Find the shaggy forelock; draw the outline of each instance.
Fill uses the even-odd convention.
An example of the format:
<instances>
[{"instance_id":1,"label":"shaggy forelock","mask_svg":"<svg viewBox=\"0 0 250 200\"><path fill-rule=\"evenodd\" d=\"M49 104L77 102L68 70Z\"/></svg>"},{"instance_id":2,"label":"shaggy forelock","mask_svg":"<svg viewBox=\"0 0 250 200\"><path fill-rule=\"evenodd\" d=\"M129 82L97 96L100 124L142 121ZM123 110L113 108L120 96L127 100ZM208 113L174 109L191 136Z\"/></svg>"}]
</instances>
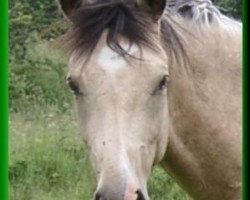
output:
<instances>
[{"instance_id":1,"label":"shaggy forelock","mask_svg":"<svg viewBox=\"0 0 250 200\"><path fill-rule=\"evenodd\" d=\"M123 56L129 55L126 49L123 48L119 40L119 36L123 36L129 41L130 45L135 44L141 49L143 47L147 47L153 50L157 51L159 44L156 44L155 39L159 34L153 27L155 22L150 15L138 9L137 6L136 1L132 0L125 1L103 0L101 1L89 1L92 3L87 3L82 7L78 9L69 17L72 21L72 25L68 32L63 37L63 42L68 48L70 52L78 52L79 56L89 58L93 52L104 30L107 29L107 45L114 51ZM164 22L164 33L167 38L164 42L170 54L169 57L173 56L178 52L178 48L182 48L178 35L169 23Z\"/></svg>"}]
</instances>

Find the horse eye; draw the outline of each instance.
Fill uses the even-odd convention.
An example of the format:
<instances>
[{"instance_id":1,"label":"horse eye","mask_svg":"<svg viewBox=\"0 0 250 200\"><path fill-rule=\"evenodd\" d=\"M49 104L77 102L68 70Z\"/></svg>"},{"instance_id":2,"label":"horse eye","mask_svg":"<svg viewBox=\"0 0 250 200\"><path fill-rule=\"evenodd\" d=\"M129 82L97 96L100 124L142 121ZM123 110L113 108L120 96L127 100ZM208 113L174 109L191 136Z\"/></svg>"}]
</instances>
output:
<instances>
[{"instance_id":1,"label":"horse eye","mask_svg":"<svg viewBox=\"0 0 250 200\"><path fill-rule=\"evenodd\" d=\"M75 95L80 95L81 93L78 86L77 85L69 76L66 80L67 80L67 83L68 85Z\"/></svg>"},{"instance_id":2,"label":"horse eye","mask_svg":"<svg viewBox=\"0 0 250 200\"><path fill-rule=\"evenodd\" d=\"M164 75L162 79L159 84L158 89L158 90L162 90L166 88L168 83L169 83L169 75Z\"/></svg>"}]
</instances>

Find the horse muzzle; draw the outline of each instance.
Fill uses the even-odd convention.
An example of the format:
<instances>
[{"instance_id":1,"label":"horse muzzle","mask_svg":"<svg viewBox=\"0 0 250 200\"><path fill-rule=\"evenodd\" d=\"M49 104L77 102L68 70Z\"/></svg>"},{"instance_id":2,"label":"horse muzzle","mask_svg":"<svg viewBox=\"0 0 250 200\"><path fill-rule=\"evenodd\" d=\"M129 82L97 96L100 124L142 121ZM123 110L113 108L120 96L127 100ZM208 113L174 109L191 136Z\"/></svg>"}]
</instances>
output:
<instances>
[{"instance_id":1,"label":"horse muzzle","mask_svg":"<svg viewBox=\"0 0 250 200\"><path fill-rule=\"evenodd\" d=\"M122 200L146 200L146 199L143 194L141 190L139 189L134 192L134 193L122 195L123 196L119 199ZM118 200L118 198L114 199L115 198L110 199L112 198L107 197L103 194L99 192L96 192L95 197L94 195L94 200Z\"/></svg>"}]
</instances>

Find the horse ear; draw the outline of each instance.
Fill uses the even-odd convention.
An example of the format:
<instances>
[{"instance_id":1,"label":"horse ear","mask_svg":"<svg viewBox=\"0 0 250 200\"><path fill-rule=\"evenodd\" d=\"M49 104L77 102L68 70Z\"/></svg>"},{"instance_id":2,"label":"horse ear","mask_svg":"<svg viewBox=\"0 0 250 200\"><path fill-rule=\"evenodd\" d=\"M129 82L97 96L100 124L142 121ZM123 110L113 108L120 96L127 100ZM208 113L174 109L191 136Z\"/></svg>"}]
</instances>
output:
<instances>
[{"instance_id":1,"label":"horse ear","mask_svg":"<svg viewBox=\"0 0 250 200\"><path fill-rule=\"evenodd\" d=\"M154 18L159 19L164 11L166 4L167 0L137 0L137 3L138 7L146 12L147 12L153 15Z\"/></svg>"},{"instance_id":2,"label":"horse ear","mask_svg":"<svg viewBox=\"0 0 250 200\"><path fill-rule=\"evenodd\" d=\"M62 10L65 16L70 19L70 17L74 12L76 9L80 8L82 4L82 0L59 0L59 3Z\"/></svg>"}]
</instances>

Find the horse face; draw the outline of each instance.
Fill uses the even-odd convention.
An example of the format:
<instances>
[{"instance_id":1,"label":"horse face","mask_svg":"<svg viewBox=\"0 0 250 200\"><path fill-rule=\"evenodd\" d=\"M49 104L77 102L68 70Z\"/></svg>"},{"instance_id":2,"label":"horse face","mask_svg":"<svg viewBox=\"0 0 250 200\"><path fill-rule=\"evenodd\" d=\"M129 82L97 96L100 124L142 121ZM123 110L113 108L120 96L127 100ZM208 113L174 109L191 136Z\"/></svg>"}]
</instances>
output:
<instances>
[{"instance_id":1,"label":"horse face","mask_svg":"<svg viewBox=\"0 0 250 200\"><path fill-rule=\"evenodd\" d=\"M157 18L163 9L160 5L165 5L164 1L138 1L138 6L132 7L131 0L128 7L121 2L116 2L108 1L101 6L101 12L105 17L96 16L96 9L100 9L99 5L91 5L88 11L79 16L91 19L95 21L90 28L96 25L97 17L101 25L108 28L103 30L88 59L82 59L77 49L73 52L70 61L70 69L68 79L69 84L76 96L76 104L80 129L83 137L87 145L97 180L96 200L138 200L149 199L146 187L146 183L154 163L160 161L166 151L168 124L168 113L166 93L167 92L168 74L167 61L165 53L161 47L158 32ZM77 17L72 14L77 3L71 6L66 2L61 8L76 25L75 30L84 29L77 33L85 36L76 41L77 45L81 44L85 47L92 38L85 34L88 30L83 23L79 23L78 19L74 21ZM142 22L146 15L140 16L141 9L149 12L149 24ZM119 48L124 50L120 52L107 42L113 39ZM144 43L148 40L154 41L156 48L151 48ZM135 27L139 28L142 35L137 34ZM154 31L144 29L148 25ZM87 19L86 26L90 23ZM99 26L94 32L99 31ZM110 28L114 33L110 34ZM140 43L139 47L136 42ZM117 9L114 11L115 5ZM82 43L83 39L86 43Z\"/></svg>"},{"instance_id":2,"label":"horse face","mask_svg":"<svg viewBox=\"0 0 250 200\"><path fill-rule=\"evenodd\" d=\"M167 142L168 118L167 98L166 97L168 78L168 70L161 54L145 49L142 50L143 59L132 58L139 56L140 52L138 46L130 46L123 41L124 49L129 48L128 52L133 56L126 59L116 53L108 47L105 43L106 34L104 33L96 49L88 63L83 66L72 57L70 64L70 71L68 81L76 95L76 106L81 133L88 147L90 155L96 174L98 185L98 194L104 194L106 199L136 199L139 194L143 195L147 198L146 182L150 174L153 164L159 161L164 154Z\"/></svg>"}]
</instances>

